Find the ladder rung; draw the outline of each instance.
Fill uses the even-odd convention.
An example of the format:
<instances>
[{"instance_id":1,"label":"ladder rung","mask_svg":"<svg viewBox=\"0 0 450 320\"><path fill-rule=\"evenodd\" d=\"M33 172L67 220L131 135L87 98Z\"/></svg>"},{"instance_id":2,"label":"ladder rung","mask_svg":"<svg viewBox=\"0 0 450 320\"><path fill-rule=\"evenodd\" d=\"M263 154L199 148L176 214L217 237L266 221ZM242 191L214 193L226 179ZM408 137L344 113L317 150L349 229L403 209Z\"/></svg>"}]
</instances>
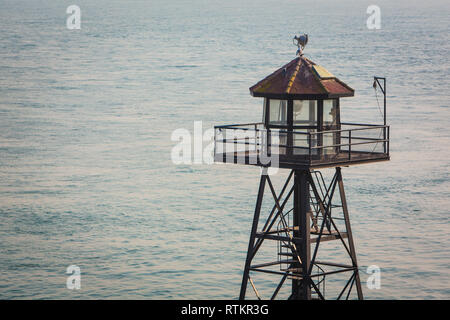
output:
<instances>
[{"instance_id":1,"label":"ladder rung","mask_svg":"<svg viewBox=\"0 0 450 320\"><path fill-rule=\"evenodd\" d=\"M296 260L277 260L279 261L274 261L266 263L264 263L256 265L253 265L249 268L261 268L275 265L280 264L289 264L297 262Z\"/></svg>"},{"instance_id":2,"label":"ladder rung","mask_svg":"<svg viewBox=\"0 0 450 320\"><path fill-rule=\"evenodd\" d=\"M290 242L299 243L301 242L301 238L296 237L292 237L292 239L289 237L285 236L281 236L268 234L260 233L256 233L256 238L266 239L271 240L283 241Z\"/></svg>"},{"instance_id":3,"label":"ladder rung","mask_svg":"<svg viewBox=\"0 0 450 320\"><path fill-rule=\"evenodd\" d=\"M294 253L283 252L279 252L278 255L283 256L297 257L297 255L292 254Z\"/></svg>"}]
</instances>

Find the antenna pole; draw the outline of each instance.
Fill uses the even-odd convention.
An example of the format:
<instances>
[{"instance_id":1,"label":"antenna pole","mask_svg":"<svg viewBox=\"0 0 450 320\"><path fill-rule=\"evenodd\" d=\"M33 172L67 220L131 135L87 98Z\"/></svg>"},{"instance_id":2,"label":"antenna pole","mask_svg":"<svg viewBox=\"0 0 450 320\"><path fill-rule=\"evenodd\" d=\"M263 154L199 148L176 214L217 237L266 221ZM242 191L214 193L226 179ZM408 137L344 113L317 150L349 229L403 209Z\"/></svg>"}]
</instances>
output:
<instances>
[{"instance_id":1,"label":"antenna pole","mask_svg":"<svg viewBox=\"0 0 450 320\"><path fill-rule=\"evenodd\" d=\"M383 94L384 98L384 123L385 127L387 125L386 110L386 78L384 77L380 77L374 76L374 79L378 85L378 86L381 90ZM383 86L381 85L379 80L383 80Z\"/></svg>"},{"instance_id":2,"label":"antenna pole","mask_svg":"<svg viewBox=\"0 0 450 320\"><path fill-rule=\"evenodd\" d=\"M387 117L386 112L386 79L385 77L380 77L374 76L374 79L381 90L383 94L384 98L383 101L384 107L384 111L383 115L384 119L384 125L385 127L383 128L384 134L383 133L384 140L386 141L387 136L386 133ZM384 153L386 153L386 143L385 141L384 143L385 148ZM379 80L383 80L383 85L382 87Z\"/></svg>"}]
</instances>

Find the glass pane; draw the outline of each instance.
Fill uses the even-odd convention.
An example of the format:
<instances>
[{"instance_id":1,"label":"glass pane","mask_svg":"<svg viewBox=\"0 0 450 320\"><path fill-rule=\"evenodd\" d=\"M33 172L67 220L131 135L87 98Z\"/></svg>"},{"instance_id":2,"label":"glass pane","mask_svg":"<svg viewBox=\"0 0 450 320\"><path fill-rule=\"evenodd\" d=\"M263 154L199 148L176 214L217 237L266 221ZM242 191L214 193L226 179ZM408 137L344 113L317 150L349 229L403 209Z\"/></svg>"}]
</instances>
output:
<instances>
[{"instance_id":1,"label":"glass pane","mask_svg":"<svg viewBox=\"0 0 450 320\"><path fill-rule=\"evenodd\" d=\"M294 126L316 126L317 124L316 114L317 114L317 100L293 100L293 113Z\"/></svg>"},{"instance_id":2,"label":"glass pane","mask_svg":"<svg viewBox=\"0 0 450 320\"><path fill-rule=\"evenodd\" d=\"M324 133L323 135L322 133L323 141L323 146L327 147L328 146L332 146L336 144L335 137L336 139L336 134L334 133ZM327 148L323 148L323 153L326 154L334 154L336 151L336 147L329 147Z\"/></svg>"},{"instance_id":3,"label":"glass pane","mask_svg":"<svg viewBox=\"0 0 450 320\"><path fill-rule=\"evenodd\" d=\"M308 155L309 153L309 137L307 134L293 133L293 143L294 147L302 147L300 148L293 148L293 154L296 155ZM317 145L316 140L316 135L311 135L311 147L315 147ZM307 129L307 130L303 132L314 132L317 130L313 129ZM313 149L312 148L311 153L313 155L317 153L317 149Z\"/></svg>"},{"instance_id":4,"label":"glass pane","mask_svg":"<svg viewBox=\"0 0 450 320\"><path fill-rule=\"evenodd\" d=\"M263 105L263 111L262 122L265 123L266 113L266 106L267 98L264 98Z\"/></svg>"},{"instance_id":5,"label":"glass pane","mask_svg":"<svg viewBox=\"0 0 450 320\"><path fill-rule=\"evenodd\" d=\"M335 125L337 124L336 120L337 108L337 104L335 99L329 99L323 101L323 117L324 125L330 126L331 125Z\"/></svg>"},{"instance_id":6,"label":"glass pane","mask_svg":"<svg viewBox=\"0 0 450 320\"><path fill-rule=\"evenodd\" d=\"M270 105L269 110L269 123L275 125L287 125L287 101L285 100L280 100L270 99L269 101Z\"/></svg>"}]
</instances>

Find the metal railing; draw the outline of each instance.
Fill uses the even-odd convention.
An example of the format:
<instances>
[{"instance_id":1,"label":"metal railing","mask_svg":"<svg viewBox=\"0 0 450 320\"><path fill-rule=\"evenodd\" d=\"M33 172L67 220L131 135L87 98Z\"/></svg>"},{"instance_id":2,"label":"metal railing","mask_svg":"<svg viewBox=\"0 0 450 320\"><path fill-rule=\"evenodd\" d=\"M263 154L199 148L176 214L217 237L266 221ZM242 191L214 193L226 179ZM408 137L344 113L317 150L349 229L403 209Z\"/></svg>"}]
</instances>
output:
<instances>
[{"instance_id":1,"label":"metal railing","mask_svg":"<svg viewBox=\"0 0 450 320\"><path fill-rule=\"evenodd\" d=\"M338 129L323 131L318 131L314 129L302 129L294 128L294 130L266 128L263 123L239 124L215 126L215 139L214 154L217 159L221 155L230 154L241 156L253 156L263 154L269 156L278 155L280 160L315 163L335 161L343 162L368 159L385 158L389 156L389 126L352 123L341 123Z\"/></svg>"}]
</instances>

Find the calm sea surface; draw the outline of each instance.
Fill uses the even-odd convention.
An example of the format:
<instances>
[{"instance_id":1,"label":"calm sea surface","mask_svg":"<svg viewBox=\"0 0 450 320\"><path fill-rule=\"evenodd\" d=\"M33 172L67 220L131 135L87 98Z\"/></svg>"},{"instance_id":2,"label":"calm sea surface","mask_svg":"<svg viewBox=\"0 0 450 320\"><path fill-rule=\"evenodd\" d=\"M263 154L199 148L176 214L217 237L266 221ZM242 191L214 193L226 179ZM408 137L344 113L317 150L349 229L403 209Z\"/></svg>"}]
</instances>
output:
<instances>
[{"instance_id":1,"label":"calm sea surface","mask_svg":"<svg viewBox=\"0 0 450 320\"><path fill-rule=\"evenodd\" d=\"M391 162L342 169L366 298L376 299L450 299L450 229L449 225L450 189L450 7L448 1L375 1L381 8L381 30L366 29L367 7L374 1L136 1L42 1L0 0L0 298L125 298L168 299L237 298L259 180L258 167L225 165L176 165L171 162L172 132L181 127L193 132L195 121L203 121L203 131L220 124L260 121L262 100L249 96L248 87L296 56L291 37L300 31L311 35L305 54L356 89L356 96L341 101L343 121L382 123L372 86L372 75L388 77L388 120L391 127ZM82 14L81 30L66 29L66 8L74 3L80 6ZM81 290L66 290L66 269L70 264L81 267ZM365 284L369 264L381 267L381 289L369 291ZM262 277L258 283L262 296L271 288L272 277ZM272 179L279 185L288 172L281 171ZM341 255L343 250L329 249L329 255ZM267 251L268 260L276 258L276 251Z\"/></svg>"}]
</instances>

